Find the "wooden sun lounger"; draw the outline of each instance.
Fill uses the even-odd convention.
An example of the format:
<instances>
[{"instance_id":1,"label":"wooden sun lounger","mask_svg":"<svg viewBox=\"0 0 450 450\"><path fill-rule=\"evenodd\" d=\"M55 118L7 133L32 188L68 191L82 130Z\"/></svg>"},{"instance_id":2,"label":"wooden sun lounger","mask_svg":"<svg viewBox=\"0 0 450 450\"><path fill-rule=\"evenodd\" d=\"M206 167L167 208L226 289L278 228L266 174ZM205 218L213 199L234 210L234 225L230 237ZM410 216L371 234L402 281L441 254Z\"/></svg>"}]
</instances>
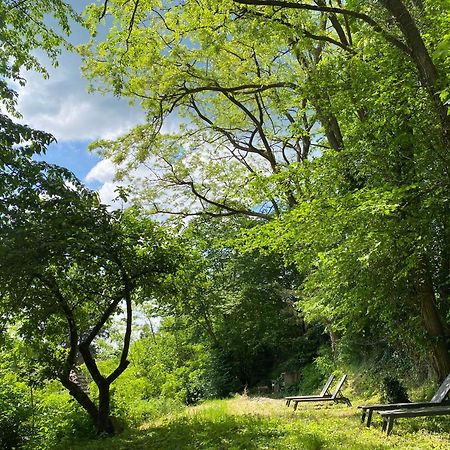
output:
<instances>
[{"instance_id":1,"label":"wooden sun lounger","mask_svg":"<svg viewBox=\"0 0 450 450\"><path fill-rule=\"evenodd\" d=\"M332 373L330 376L323 387L321 392L317 395L313 395L293 396L285 397L286 402L286 406L289 406L291 401L294 400L299 399L303 399L321 397L331 397L331 393L329 393L329 389L334 379L334 375Z\"/></svg>"},{"instance_id":2,"label":"wooden sun lounger","mask_svg":"<svg viewBox=\"0 0 450 450\"><path fill-rule=\"evenodd\" d=\"M290 400L294 403L294 410L297 410L298 403L302 402L317 402L332 401L336 403L345 403L349 406L351 406L350 400L342 394L341 389L346 379L346 374L341 379L336 386L335 390L330 397L321 397L319 396L300 399L294 399Z\"/></svg>"},{"instance_id":3,"label":"wooden sun lounger","mask_svg":"<svg viewBox=\"0 0 450 450\"><path fill-rule=\"evenodd\" d=\"M444 402L450 390L450 373L440 386L433 397L429 402L404 403L386 404L378 404L357 406L362 412L361 423L364 423L366 416L367 418L366 426L370 427L373 411L383 411L403 409L412 409L428 407L434 408L435 406L447 405L448 402Z\"/></svg>"},{"instance_id":4,"label":"wooden sun lounger","mask_svg":"<svg viewBox=\"0 0 450 450\"><path fill-rule=\"evenodd\" d=\"M379 411L379 413L383 419L382 427L382 431L387 431L387 436L391 433L395 419L400 418L420 417L425 416L450 415L450 406L434 406L430 407L425 407L410 409L401 409L385 411Z\"/></svg>"}]
</instances>

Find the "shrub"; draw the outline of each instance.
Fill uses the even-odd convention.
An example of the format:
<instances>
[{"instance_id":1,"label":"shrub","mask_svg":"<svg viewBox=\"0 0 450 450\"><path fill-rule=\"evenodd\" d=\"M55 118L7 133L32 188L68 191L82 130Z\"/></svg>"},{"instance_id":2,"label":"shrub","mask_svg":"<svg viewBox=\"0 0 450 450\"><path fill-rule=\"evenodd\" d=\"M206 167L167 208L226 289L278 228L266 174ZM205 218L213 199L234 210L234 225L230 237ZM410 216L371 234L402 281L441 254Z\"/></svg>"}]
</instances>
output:
<instances>
[{"instance_id":1,"label":"shrub","mask_svg":"<svg viewBox=\"0 0 450 450\"><path fill-rule=\"evenodd\" d=\"M30 439L32 422L31 420L32 414L32 407L30 399L30 388L24 383L18 380L17 376L12 372L0 366L0 449L12 449L22 447Z\"/></svg>"},{"instance_id":2,"label":"shrub","mask_svg":"<svg viewBox=\"0 0 450 450\"><path fill-rule=\"evenodd\" d=\"M403 385L397 378L391 377L384 377L382 384L382 401L389 403L400 403L409 402L408 395L406 389Z\"/></svg>"},{"instance_id":3,"label":"shrub","mask_svg":"<svg viewBox=\"0 0 450 450\"><path fill-rule=\"evenodd\" d=\"M58 382L51 382L37 392L37 410L35 426L35 431L33 439L26 448L44 450L53 449L60 445L64 448L64 443L71 441L75 438L84 437L94 437L95 431L92 422L87 414Z\"/></svg>"}]
</instances>

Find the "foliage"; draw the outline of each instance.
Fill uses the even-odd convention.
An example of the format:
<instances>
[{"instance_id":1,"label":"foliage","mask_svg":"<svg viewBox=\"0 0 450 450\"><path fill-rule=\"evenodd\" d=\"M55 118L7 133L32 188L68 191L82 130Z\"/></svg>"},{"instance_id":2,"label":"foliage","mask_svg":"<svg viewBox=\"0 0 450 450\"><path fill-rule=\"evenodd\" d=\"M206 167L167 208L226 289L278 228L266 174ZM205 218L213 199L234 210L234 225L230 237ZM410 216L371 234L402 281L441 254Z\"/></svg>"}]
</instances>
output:
<instances>
[{"instance_id":1,"label":"foliage","mask_svg":"<svg viewBox=\"0 0 450 450\"><path fill-rule=\"evenodd\" d=\"M52 382L35 391L35 419L34 428L29 440L28 445L24 448L35 449L53 449L59 445L63 445L77 439L81 436L85 436L93 439L95 436L95 429L90 418L86 415L81 407L58 382Z\"/></svg>"},{"instance_id":2,"label":"foliage","mask_svg":"<svg viewBox=\"0 0 450 450\"><path fill-rule=\"evenodd\" d=\"M408 395L406 389L399 379L392 377L384 377L383 382L382 393L383 391L382 401L386 403L400 403L409 402Z\"/></svg>"},{"instance_id":3,"label":"foliage","mask_svg":"<svg viewBox=\"0 0 450 450\"><path fill-rule=\"evenodd\" d=\"M210 375L215 386L214 390L222 397L243 389L245 385L252 386L279 375L281 370L276 367L290 359L296 370L305 363L312 361L318 348L325 340L321 326L306 327L298 313L294 308L295 294L293 288L298 280L298 273L291 267L284 267L280 259L257 250L248 254L242 254L232 243L240 227L252 226L251 222L231 219L225 222L198 219L191 222L183 234L192 255L191 265L184 267L183 277L177 280L179 296L168 298L167 304L161 303L158 312L163 316L173 315L176 319L172 327L176 333L182 327L188 327L193 343L202 343L210 355ZM279 373L272 373L276 369Z\"/></svg>"},{"instance_id":4,"label":"foliage","mask_svg":"<svg viewBox=\"0 0 450 450\"><path fill-rule=\"evenodd\" d=\"M32 361L30 350L25 348L19 339L6 336L5 342L1 351L0 380L0 396L1 412L0 421L0 445L2 449L24 448L29 449L50 449L63 442L74 439L78 436L94 437L94 429L87 416L83 414L79 405L65 392L59 383L40 383L37 377L39 361Z\"/></svg>"},{"instance_id":5,"label":"foliage","mask_svg":"<svg viewBox=\"0 0 450 450\"><path fill-rule=\"evenodd\" d=\"M294 267L299 276L295 283L297 306L308 322L320 321L328 332L363 340L375 337L387 348L403 347L428 353L438 378L443 379L450 370L450 357L446 341L445 321L450 309L450 253L448 181L450 121L447 113L448 59L446 40L449 18L445 2L334 2L275 2L260 0L169 2L161 6L147 0L126 5L114 0L87 8L87 22L93 32L103 28L98 19L110 14L104 41L93 40L81 49L85 62L85 72L94 82L142 104L149 120L121 138L95 144L133 181L133 169L140 169L137 185L151 211L226 217L244 214L259 225L242 238L249 259L258 251L275 258L282 253L286 267ZM153 168L146 179L141 176L146 165ZM166 126L176 117L179 127ZM254 341L249 347L259 350Z\"/></svg>"},{"instance_id":6,"label":"foliage","mask_svg":"<svg viewBox=\"0 0 450 450\"><path fill-rule=\"evenodd\" d=\"M36 51L46 54L55 65L62 45L69 46L63 36L70 34L70 21L79 21L78 17L69 3L61 0L44 0L36 2L5 0L0 3L0 15L2 19L0 23L0 39L4 46L3 50L0 56L0 73L2 77L0 84L0 102L7 108L10 113L17 113L15 107L17 95L10 83L23 85L27 82L23 77L23 70L39 72L46 75L46 69L37 56ZM47 27L44 23L44 18L51 18L54 22L54 27Z\"/></svg>"},{"instance_id":7,"label":"foliage","mask_svg":"<svg viewBox=\"0 0 450 450\"><path fill-rule=\"evenodd\" d=\"M214 395L222 396L273 377L286 367L303 368L303 387L311 387L337 364L377 367L375 377L423 373L427 355L440 379L450 372L446 322L450 314L449 153L450 145L449 94L448 9L445 1L313 2L300 3L263 0L135 1L109 0L89 5L85 17L94 39L80 50L85 58L85 71L93 83L141 103L149 120L118 139L93 144L119 166L119 175L133 181L134 200L155 213L207 216L184 224L181 244L137 211L110 212L69 171L32 160L33 153L43 153L53 137L0 116L0 325L15 324L14 332L39 362L39 372L26 381L59 379L92 417L98 432L114 432L110 411L134 423ZM319 427L306 410L304 424L257 417L231 418L222 402L195 415L166 418L139 439L161 446L260 448L264 446L326 448L337 435L342 448L361 448L361 435L348 437L345 417L326 421ZM20 69L45 70L34 55L40 48L55 61L62 38L40 23L50 13L67 34L70 17L77 19L70 7L60 0L39 2L2 2L0 34L6 50L0 58L0 97L9 114L15 114L15 94L9 82L23 83ZM86 428L74 405L49 387L39 402L44 413L55 408L58 427L43 413L38 434L49 429L49 442L62 441ZM130 354L133 306L146 302L151 313L165 317L161 330L134 343ZM18 381L19 369L10 363L3 376L10 383L0 390L2 405L19 398L27 387ZM10 420L23 419L23 429L7 437L11 443L27 437L30 415L26 402L16 412L5 406ZM110 326L122 316L126 322L108 360L99 362L101 341L111 343L114 333ZM86 395L72 376L83 362L98 391ZM367 448L385 446L368 435ZM427 436L418 445L431 445Z\"/></svg>"},{"instance_id":8,"label":"foliage","mask_svg":"<svg viewBox=\"0 0 450 450\"><path fill-rule=\"evenodd\" d=\"M26 161L34 171L20 177L6 168L6 173L18 186L14 189L10 188L5 191L1 214L0 262L2 283L2 323L12 321L18 324L18 332L38 355L42 378L59 379L91 416L99 430L108 425L102 425L101 420L109 421L109 385L126 369L132 322L132 303L151 298L155 295L168 274L175 266L175 246L157 226L148 221L140 220L132 213L110 212L100 204L96 195L86 189L68 172L45 164ZM125 314L126 322L118 365L106 377L99 372L91 345L116 314ZM99 410L71 377L71 373L79 363L79 352L99 390Z\"/></svg>"},{"instance_id":9,"label":"foliage","mask_svg":"<svg viewBox=\"0 0 450 450\"><path fill-rule=\"evenodd\" d=\"M26 384L20 380L16 373L9 367L6 355L2 352L2 360L0 364L0 447L8 449L11 448L18 448L24 445L30 437L32 433L31 418L33 413L29 395L30 391Z\"/></svg>"},{"instance_id":10,"label":"foliage","mask_svg":"<svg viewBox=\"0 0 450 450\"><path fill-rule=\"evenodd\" d=\"M192 338L189 327L182 326L183 324L172 319L163 319L162 328L155 334L145 336L133 345L133 360L137 367L140 374L148 383L146 397L158 397L175 400L182 404L193 404L204 398L210 398L217 394L213 389L210 367L210 354L207 347L203 344L195 342Z\"/></svg>"},{"instance_id":11,"label":"foliage","mask_svg":"<svg viewBox=\"0 0 450 450\"><path fill-rule=\"evenodd\" d=\"M185 406L178 395L162 396L159 388L160 379L164 379L168 374L161 370L160 377L153 378L146 371L146 367L143 360L142 352L146 353L145 341L138 340L132 344L130 352L130 365L127 369L114 383L111 388L111 416L116 418L127 428L136 428L146 421L162 417L172 412L181 410ZM117 364L116 358L108 358L110 359L100 361L99 365L104 372L111 371L113 367ZM95 383L90 384L91 390L95 390ZM156 364L156 369L161 368L161 364Z\"/></svg>"},{"instance_id":12,"label":"foliage","mask_svg":"<svg viewBox=\"0 0 450 450\"><path fill-rule=\"evenodd\" d=\"M37 55L46 55L54 65L57 65L57 58L62 46L70 47L63 37L70 34L70 21L79 21L79 17L75 13L70 4L61 0L45 0L37 2L7 0L0 3L0 39L4 46L0 58L0 103L3 107L0 116L0 169L2 173L0 185L0 197L4 202L3 193L20 187L26 178L35 176L39 170L44 170L45 163L40 166L30 164L30 157L34 154L40 154L45 153L46 147L55 139L49 134L42 131L34 130L23 124L16 123L10 116L21 117L16 108L17 98L16 86L27 83L22 73L27 70L37 71L46 76L48 72ZM44 23L44 19L53 20L53 27L47 27Z\"/></svg>"},{"instance_id":13,"label":"foliage","mask_svg":"<svg viewBox=\"0 0 450 450\"><path fill-rule=\"evenodd\" d=\"M160 7L147 0L124 7L120 1L110 1L103 5L90 5L87 10L87 22L93 33L105 25L107 36L100 43L95 39L81 49L85 62L85 72L95 85L140 102L150 120L116 141L102 141L96 144L109 157L117 162L124 176L133 176L129 169L139 167L147 160L155 168L141 184L142 177L136 181L147 202L149 198L155 203L155 211L167 210L168 196L172 202L171 212L195 213L202 209L217 215L244 214L265 218L280 214L300 201L295 197L306 189L308 185L295 177L297 167L331 148L336 151L364 149L366 145L379 150L377 129L384 124L387 128L385 136L405 134L403 115L428 109L427 117L413 115L410 130L419 122L430 142L437 142L439 123L430 101L436 101L433 89L425 80L434 83L437 77L443 86L447 84L445 65L439 64L434 68L426 47L420 46L423 58L429 62L434 77L425 77L413 49L409 49L391 30L393 22L389 17L389 2L350 2L346 10L353 14L329 14L323 2L310 6L316 13L305 12L305 5L294 6L288 2L277 6L265 0L249 2L243 1L168 2ZM415 37L421 42L423 38L431 49L437 47L448 20L444 3L425 2L422 8L409 7L411 29L422 26ZM176 119L182 126L160 127ZM108 13L113 22L98 21ZM385 100L392 101L391 109L385 110ZM358 155L347 160L357 166ZM425 88L416 90L418 78ZM411 92L406 99L404 87ZM398 33L405 31L400 24Z\"/></svg>"}]
</instances>

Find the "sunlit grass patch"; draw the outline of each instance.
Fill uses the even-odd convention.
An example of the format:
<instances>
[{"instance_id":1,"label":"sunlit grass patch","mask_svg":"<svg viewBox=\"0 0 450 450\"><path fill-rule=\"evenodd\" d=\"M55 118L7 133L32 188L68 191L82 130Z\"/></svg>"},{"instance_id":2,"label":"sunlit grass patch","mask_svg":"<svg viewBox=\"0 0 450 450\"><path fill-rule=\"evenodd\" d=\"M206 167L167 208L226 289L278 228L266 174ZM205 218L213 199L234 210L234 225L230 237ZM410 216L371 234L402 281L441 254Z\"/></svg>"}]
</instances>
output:
<instances>
[{"instance_id":1,"label":"sunlit grass patch","mask_svg":"<svg viewBox=\"0 0 450 450\"><path fill-rule=\"evenodd\" d=\"M386 450L390 449L423 450L433 449L442 450L450 448L450 428L447 421L441 422L435 420L399 421L389 438L379 430L380 420L374 416L374 426L369 429L360 423L360 414L357 408L338 405L305 404L296 411L285 406L284 401L265 398L237 397L232 399L209 401L198 406L184 409L161 418L144 423L139 430L132 430L125 434L106 441L87 442L69 448L76 449L101 449L198 450L330 450Z\"/></svg>"}]
</instances>

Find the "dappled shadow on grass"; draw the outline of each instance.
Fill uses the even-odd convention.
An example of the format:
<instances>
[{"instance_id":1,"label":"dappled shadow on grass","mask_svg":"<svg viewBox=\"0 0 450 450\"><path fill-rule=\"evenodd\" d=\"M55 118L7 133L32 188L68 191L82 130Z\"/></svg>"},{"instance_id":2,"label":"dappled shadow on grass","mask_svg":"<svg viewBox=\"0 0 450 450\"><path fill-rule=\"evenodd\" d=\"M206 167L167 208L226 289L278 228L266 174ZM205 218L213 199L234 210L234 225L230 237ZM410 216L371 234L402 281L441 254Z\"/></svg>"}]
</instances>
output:
<instances>
[{"instance_id":1,"label":"dappled shadow on grass","mask_svg":"<svg viewBox=\"0 0 450 450\"><path fill-rule=\"evenodd\" d=\"M246 449L283 448L272 446L274 442L284 437L285 433L273 420L251 416L244 416L236 417L227 415L210 417L210 414L203 414L198 417L182 417L160 425L148 428L140 440L150 446L142 448L157 449Z\"/></svg>"},{"instance_id":2,"label":"dappled shadow on grass","mask_svg":"<svg viewBox=\"0 0 450 450\"><path fill-rule=\"evenodd\" d=\"M209 402L194 408L188 408L178 414L168 416L147 423L139 430L130 430L122 435L110 439L80 442L69 448L73 450L115 450L122 449L145 450L295 450L386 450L395 448L406 449L447 449L450 442L448 432L441 435L425 432L413 432L415 427L422 429L425 424L429 431L439 431L441 427L437 420L427 421L400 422L396 427L392 436L388 438L378 430L378 423L370 430L360 423L360 416L356 408L324 407L309 405L296 413L278 401L271 400L259 401L240 399L226 400Z\"/></svg>"},{"instance_id":3,"label":"dappled shadow on grass","mask_svg":"<svg viewBox=\"0 0 450 450\"><path fill-rule=\"evenodd\" d=\"M420 431L432 434L436 434L449 433L450 429L450 416L442 416L438 417L427 417L405 418L396 419L392 434L399 435L403 435ZM381 418L375 417L371 426L377 429L381 429Z\"/></svg>"},{"instance_id":4,"label":"dappled shadow on grass","mask_svg":"<svg viewBox=\"0 0 450 450\"><path fill-rule=\"evenodd\" d=\"M236 416L217 413L217 411L210 410L203 413L192 416L179 417L170 421L149 427L139 435L135 435L133 440L134 448L145 449L174 449L193 450L220 449L247 450L277 449L322 450L335 448L360 449L390 448L384 446L368 444L360 441L357 434L349 437L341 433L335 446L330 440L330 436L325 436L297 421L287 426L285 421L277 419L248 414Z\"/></svg>"}]
</instances>

